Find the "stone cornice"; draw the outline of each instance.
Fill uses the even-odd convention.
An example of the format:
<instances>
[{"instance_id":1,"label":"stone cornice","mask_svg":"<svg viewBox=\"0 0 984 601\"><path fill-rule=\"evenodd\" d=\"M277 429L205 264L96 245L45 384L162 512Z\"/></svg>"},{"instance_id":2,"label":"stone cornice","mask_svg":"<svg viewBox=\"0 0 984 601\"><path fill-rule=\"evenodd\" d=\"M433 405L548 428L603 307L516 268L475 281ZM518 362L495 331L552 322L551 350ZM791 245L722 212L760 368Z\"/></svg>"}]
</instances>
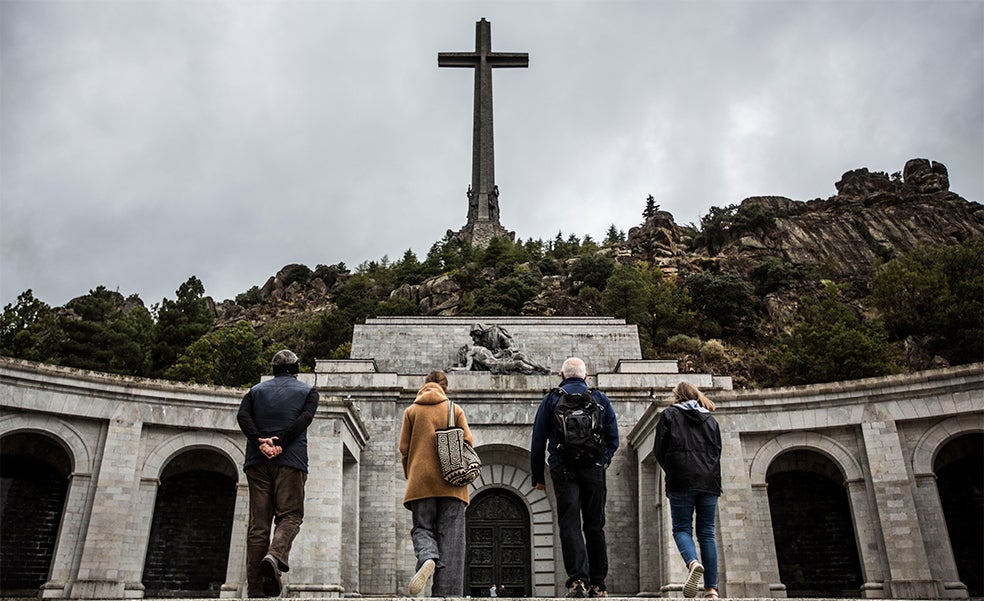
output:
<instances>
[{"instance_id":1,"label":"stone cornice","mask_svg":"<svg viewBox=\"0 0 984 601\"><path fill-rule=\"evenodd\" d=\"M236 413L245 389L210 386L117 375L0 357L0 407L108 420L122 408L145 423L169 427L200 428L239 433ZM316 417L341 419L360 446L364 447L368 438L368 431L360 416L358 406L349 398L323 394Z\"/></svg>"},{"instance_id":2,"label":"stone cornice","mask_svg":"<svg viewBox=\"0 0 984 601\"><path fill-rule=\"evenodd\" d=\"M984 389L984 362L905 374L799 386L764 389L718 392L713 399L720 413L732 413L767 410L777 407L788 408L792 405L799 409L820 408L830 408L841 405L865 404L939 394L944 388L947 392L978 391Z\"/></svg>"}]
</instances>

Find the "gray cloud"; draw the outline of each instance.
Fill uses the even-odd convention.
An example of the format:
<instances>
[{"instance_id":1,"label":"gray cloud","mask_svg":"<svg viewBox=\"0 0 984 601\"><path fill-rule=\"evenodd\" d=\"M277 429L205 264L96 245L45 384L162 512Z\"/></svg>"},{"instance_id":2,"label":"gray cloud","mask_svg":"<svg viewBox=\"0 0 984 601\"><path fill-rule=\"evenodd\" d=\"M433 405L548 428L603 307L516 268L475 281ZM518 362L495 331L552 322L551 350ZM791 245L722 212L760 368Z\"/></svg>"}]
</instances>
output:
<instances>
[{"instance_id":1,"label":"gray cloud","mask_svg":"<svg viewBox=\"0 0 984 601\"><path fill-rule=\"evenodd\" d=\"M493 50L530 53L530 69L495 71L496 178L502 193L502 222L522 238L552 238L559 231L602 237L610 224L625 230L637 224L649 193L681 223L698 222L711 206L734 204L752 195L781 195L800 200L831 196L841 173L859 166L893 173L909 158L926 157L948 165L952 190L975 202L984 198L984 2L779 1L661 2L624 1L540 2L236 2L3 0L0 4L0 303L10 303L25 289L56 306L101 284L157 303L193 274L217 300L233 297L294 261L314 265L400 257L408 247L422 258L445 231L464 225L470 167L472 74L464 69L437 69L436 53L474 48L474 23L483 16L493 23Z\"/></svg>"}]
</instances>

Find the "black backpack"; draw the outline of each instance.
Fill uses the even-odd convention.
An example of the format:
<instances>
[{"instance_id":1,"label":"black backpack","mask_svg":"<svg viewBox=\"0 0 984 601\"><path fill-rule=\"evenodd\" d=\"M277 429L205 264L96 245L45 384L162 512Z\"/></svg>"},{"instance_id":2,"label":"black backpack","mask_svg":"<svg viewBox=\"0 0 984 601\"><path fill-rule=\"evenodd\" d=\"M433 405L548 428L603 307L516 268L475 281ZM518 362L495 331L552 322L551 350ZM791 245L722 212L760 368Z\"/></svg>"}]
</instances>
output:
<instances>
[{"instance_id":1,"label":"black backpack","mask_svg":"<svg viewBox=\"0 0 984 601\"><path fill-rule=\"evenodd\" d=\"M567 461L584 464L596 462L605 455L606 448L603 425L604 407L594 399L594 388L577 393L570 393L559 387L552 391L559 396L554 409L554 426L557 442L557 448Z\"/></svg>"}]
</instances>

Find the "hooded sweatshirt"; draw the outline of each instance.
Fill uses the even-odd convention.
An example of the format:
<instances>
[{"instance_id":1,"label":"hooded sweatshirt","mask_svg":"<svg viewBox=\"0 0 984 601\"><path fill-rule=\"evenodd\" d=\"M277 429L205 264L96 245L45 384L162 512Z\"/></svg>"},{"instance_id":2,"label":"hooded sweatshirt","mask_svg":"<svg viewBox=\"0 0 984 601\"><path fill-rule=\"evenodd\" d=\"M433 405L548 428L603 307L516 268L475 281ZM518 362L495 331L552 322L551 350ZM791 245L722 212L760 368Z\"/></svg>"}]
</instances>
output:
<instances>
[{"instance_id":1,"label":"hooded sweatshirt","mask_svg":"<svg viewBox=\"0 0 984 601\"><path fill-rule=\"evenodd\" d=\"M467 504L469 500L468 486L454 486L446 482L442 476L435 435L437 430L448 428L448 398L439 384L428 381L418 392L416 399L404 412L399 445L404 473L407 480L406 492L403 501L406 508L411 501L425 498L444 497L458 498ZM465 442L473 445L473 439L463 411L459 405L454 405L455 425L463 429Z\"/></svg>"},{"instance_id":2,"label":"hooded sweatshirt","mask_svg":"<svg viewBox=\"0 0 984 601\"><path fill-rule=\"evenodd\" d=\"M719 426L709 411L701 406L697 400L687 400L675 404L662 411L655 432L654 454L665 473L665 492L700 492L718 495L722 493L720 459L722 446Z\"/></svg>"}]
</instances>

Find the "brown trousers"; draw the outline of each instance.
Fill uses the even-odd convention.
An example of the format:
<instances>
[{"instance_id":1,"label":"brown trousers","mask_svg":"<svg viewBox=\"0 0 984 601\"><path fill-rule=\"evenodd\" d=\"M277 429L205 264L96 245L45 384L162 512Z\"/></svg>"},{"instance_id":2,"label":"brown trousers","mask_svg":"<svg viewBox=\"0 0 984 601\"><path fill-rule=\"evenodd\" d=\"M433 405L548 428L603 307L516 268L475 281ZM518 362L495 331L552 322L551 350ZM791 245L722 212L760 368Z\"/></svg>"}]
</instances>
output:
<instances>
[{"instance_id":1,"label":"brown trousers","mask_svg":"<svg viewBox=\"0 0 984 601\"><path fill-rule=\"evenodd\" d=\"M259 564L268 553L277 559L281 571L289 572L289 555L291 547L303 521L306 473L290 467L270 464L249 467L244 470L247 478L249 491L249 522L247 536L247 597L264 597ZM271 524L276 526L271 540Z\"/></svg>"}]
</instances>

